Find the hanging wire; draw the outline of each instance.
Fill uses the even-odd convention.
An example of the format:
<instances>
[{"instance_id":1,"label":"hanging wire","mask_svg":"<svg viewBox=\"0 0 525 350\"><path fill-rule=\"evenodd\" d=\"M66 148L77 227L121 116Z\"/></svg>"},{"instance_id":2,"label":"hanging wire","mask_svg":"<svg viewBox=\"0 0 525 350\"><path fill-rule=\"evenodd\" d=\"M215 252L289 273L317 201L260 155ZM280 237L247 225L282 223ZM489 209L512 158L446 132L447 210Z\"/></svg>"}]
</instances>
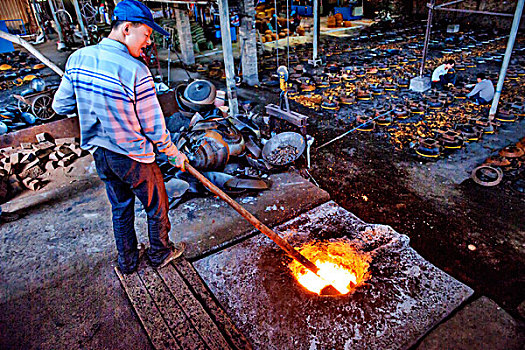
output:
<instances>
[{"instance_id":1,"label":"hanging wire","mask_svg":"<svg viewBox=\"0 0 525 350\"><path fill-rule=\"evenodd\" d=\"M290 38L289 22L290 18L289 17L289 0L286 0L286 11L287 29L287 67L288 73L290 70L290 45L289 36Z\"/></svg>"},{"instance_id":2,"label":"hanging wire","mask_svg":"<svg viewBox=\"0 0 525 350\"><path fill-rule=\"evenodd\" d=\"M278 42L279 38L278 27L278 21L277 4L277 0L274 0L275 18L275 23L276 41L275 39L276 47L276 55L277 65L276 63L277 69L279 66L279 53Z\"/></svg>"}]
</instances>

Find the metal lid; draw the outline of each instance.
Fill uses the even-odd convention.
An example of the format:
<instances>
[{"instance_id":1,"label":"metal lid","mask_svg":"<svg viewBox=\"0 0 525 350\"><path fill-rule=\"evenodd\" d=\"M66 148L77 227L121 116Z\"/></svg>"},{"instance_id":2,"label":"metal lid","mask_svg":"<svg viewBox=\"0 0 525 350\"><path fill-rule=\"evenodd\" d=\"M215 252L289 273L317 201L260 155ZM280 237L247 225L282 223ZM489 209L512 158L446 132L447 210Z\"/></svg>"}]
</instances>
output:
<instances>
[{"instance_id":1,"label":"metal lid","mask_svg":"<svg viewBox=\"0 0 525 350\"><path fill-rule=\"evenodd\" d=\"M210 82L205 80L195 80L187 86L184 92L184 98L193 103L198 104L208 104L213 103L216 94L216 90L214 85Z\"/></svg>"}]
</instances>

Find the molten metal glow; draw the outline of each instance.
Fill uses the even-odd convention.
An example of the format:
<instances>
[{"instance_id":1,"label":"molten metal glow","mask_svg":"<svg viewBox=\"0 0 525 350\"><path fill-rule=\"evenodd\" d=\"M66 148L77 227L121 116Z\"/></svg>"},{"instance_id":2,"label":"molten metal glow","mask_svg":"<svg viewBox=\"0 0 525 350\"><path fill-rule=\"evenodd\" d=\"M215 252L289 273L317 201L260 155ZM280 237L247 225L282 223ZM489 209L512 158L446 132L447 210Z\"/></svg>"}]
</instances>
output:
<instances>
[{"instance_id":1,"label":"molten metal glow","mask_svg":"<svg viewBox=\"0 0 525 350\"><path fill-rule=\"evenodd\" d=\"M310 291L318 294L322 294L322 290L331 285L341 294L347 294L354 291L361 284L368 279L370 275L368 271L369 265L371 258L368 254L357 251L350 244L347 240L339 239L341 240L317 243L308 243L298 249L302 254L316 265L319 269L318 273L321 278L294 260L288 266L300 284Z\"/></svg>"}]
</instances>

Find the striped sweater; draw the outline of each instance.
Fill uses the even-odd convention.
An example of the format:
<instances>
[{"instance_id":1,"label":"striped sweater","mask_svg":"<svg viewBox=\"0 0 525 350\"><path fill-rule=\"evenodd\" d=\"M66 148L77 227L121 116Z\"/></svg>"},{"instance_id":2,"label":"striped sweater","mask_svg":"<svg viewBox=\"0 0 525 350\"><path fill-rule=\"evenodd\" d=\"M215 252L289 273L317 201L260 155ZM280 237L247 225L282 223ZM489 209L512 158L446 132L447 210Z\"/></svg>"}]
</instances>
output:
<instances>
[{"instance_id":1,"label":"striped sweater","mask_svg":"<svg viewBox=\"0 0 525 350\"><path fill-rule=\"evenodd\" d=\"M93 152L100 146L143 163L152 163L155 159L154 148L170 157L180 153L172 142L155 92L154 81L148 68L141 62L130 55L126 46L118 41L106 38L97 45L82 48L69 57L61 83L55 95L52 107L58 114L70 114L76 109L79 117L81 136L81 148Z\"/></svg>"}]
</instances>

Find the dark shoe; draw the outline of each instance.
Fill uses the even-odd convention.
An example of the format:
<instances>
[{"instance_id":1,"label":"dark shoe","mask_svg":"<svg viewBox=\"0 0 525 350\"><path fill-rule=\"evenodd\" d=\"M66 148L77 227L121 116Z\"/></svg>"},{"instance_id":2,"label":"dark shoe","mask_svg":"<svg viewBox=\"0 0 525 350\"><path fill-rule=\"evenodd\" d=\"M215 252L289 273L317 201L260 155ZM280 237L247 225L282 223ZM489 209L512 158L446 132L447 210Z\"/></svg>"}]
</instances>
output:
<instances>
[{"instance_id":1,"label":"dark shoe","mask_svg":"<svg viewBox=\"0 0 525 350\"><path fill-rule=\"evenodd\" d=\"M183 242L181 242L177 244L172 246L172 249L170 253L164 260L157 268L162 268L168 265L169 263L178 258L182 255L187 245Z\"/></svg>"},{"instance_id":2,"label":"dark shoe","mask_svg":"<svg viewBox=\"0 0 525 350\"><path fill-rule=\"evenodd\" d=\"M147 248L146 247L144 243L139 243L137 247L138 251L138 262L140 262L146 253Z\"/></svg>"}]
</instances>

